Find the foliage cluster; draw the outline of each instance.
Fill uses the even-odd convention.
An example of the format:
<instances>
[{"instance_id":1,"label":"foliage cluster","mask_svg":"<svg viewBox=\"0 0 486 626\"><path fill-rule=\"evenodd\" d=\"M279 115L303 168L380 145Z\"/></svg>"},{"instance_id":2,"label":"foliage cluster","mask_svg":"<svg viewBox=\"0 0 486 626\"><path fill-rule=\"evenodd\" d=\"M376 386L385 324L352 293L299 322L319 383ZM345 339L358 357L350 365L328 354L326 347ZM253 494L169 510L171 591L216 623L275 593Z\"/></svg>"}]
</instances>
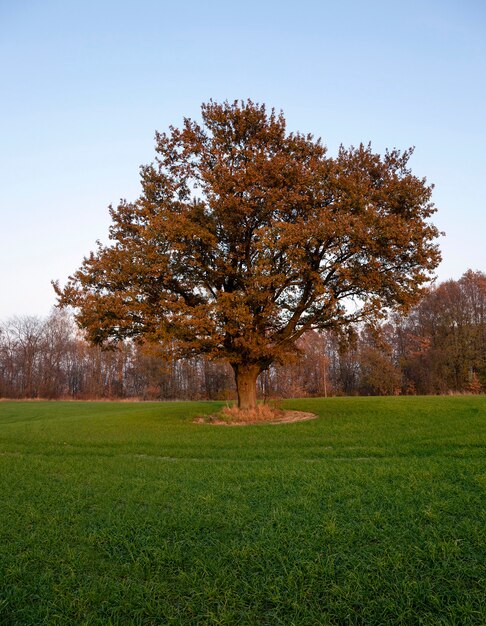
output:
<instances>
[{"instance_id":1,"label":"foliage cluster","mask_svg":"<svg viewBox=\"0 0 486 626\"><path fill-rule=\"evenodd\" d=\"M123 201L111 211L110 244L89 255L63 288L55 284L60 306L75 306L77 321L95 344L132 338L164 345L172 355L200 355L230 363L235 372L239 406L250 409L256 405L256 378L272 364L285 362L295 350L296 341L310 330L336 330L358 321L375 318L387 309L412 305L441 258L435 240L439 232L428 220L435 211L431 198L432 187L411 173L408 163L413 150L390 150L382 157L367 146L341 148L335 159L329 156L324 145L310 134L288 133L283 115L267 111L264 105L239 101L220 104L211 102L202 106L202 124L186 118L182 128L156 134L156 161L141 168L142 195L134 202Z\"/></svg>"}]
</instances>

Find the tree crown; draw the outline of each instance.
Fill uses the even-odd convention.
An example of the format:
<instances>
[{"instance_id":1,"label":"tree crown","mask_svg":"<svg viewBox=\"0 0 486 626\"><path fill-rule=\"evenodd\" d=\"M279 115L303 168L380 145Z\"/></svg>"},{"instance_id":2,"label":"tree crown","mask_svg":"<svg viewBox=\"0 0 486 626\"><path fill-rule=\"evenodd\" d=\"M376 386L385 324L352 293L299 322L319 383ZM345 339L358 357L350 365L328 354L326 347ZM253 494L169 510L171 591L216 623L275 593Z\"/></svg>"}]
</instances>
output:
<instances>
[{"instance_id":1,"label":"tree crown","mask_svg":"<svg viewBox=\"0 0 486 626\"><path fill-rule=\"evenodd\" d=\"M213 358L224 358L234 365L251 363L263 368L293 352L296 340L307 330L343 327L362 319L379 316L385 308L411 306L441 258L435 240L439 232L428 220L435 210L431 200L432 187L412 174L407 165L413 150L390 150L383 156L373 153L370 145L340 149L336 158L329 157L321 140L299 133L287 133L283 115L249 101L218 104L212 101L202 106L202 124L185 118L182 128L156 134L156 157L153 163L141 168L142 193L136 202L121 201L117 208L111 208L110 244L90 254L63 288L56 284L60 306L71 305L77 308L77 321L91 340L98 343L132 337L163 343L181 354L204 353Z\"/></svg>"}]
</instances>

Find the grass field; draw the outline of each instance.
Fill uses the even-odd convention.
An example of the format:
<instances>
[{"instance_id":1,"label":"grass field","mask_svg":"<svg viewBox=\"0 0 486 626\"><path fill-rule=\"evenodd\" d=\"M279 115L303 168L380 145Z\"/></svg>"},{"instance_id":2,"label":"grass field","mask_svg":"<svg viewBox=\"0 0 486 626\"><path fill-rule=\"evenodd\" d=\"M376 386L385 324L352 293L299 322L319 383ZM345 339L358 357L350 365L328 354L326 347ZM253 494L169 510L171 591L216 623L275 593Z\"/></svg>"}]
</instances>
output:
<instances>
[{"instance_id":1,"label":"grass field","mask_svg":"<svg viewBox=\"0 0 486 626\"><path fill-rule=\"evenodd\" d=\"M10 625L49 624L218 624L222 625L415 624L486 624L486 397L294 399L286 407L319 413L318 420L292 424L225 427L192 424L193 415L214 411L218 403L0 403L0 623Z\"/></svg>"}]
</instances>

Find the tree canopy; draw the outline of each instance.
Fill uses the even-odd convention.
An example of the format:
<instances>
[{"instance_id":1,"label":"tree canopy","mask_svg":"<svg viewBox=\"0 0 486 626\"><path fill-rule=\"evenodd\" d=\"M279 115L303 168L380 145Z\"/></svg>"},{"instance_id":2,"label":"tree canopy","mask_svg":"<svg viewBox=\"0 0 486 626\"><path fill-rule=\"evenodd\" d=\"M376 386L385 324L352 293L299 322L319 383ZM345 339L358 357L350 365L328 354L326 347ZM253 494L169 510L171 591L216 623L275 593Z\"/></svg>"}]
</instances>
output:
<instances>
[{"instance_id":1,"label":"tree canopy","mask_svg":"<svg viewBox=\"0 0 486 626\"><path fill-rule=\"evenodd\" d=\"M212 101L202 105L202 123L185 118L182 128L156 134L156 159L141 169L141 196L134 202L121 201L117 208L111 207L110 245L99 244L62 288L56 283L59 305L76 307L76 320L93 343L104 343L129 337L166 346L175 355L203 354L230 362L235 372L240 406L245 409L254 405L256 376L273 362L283 361L295 351L295 342L305 331L344 327L361 320L375 318L388 309L413 305L439 261L436 227L427 220L436 211L431 201L432 185L413 175L407 165L413 150L388 150L383 156L373 153L370 145L340 149L336 158L330 157L321 141L309 134L287 133L284 116L250 101L218 104Z\"/></svg>"}]
</instances>

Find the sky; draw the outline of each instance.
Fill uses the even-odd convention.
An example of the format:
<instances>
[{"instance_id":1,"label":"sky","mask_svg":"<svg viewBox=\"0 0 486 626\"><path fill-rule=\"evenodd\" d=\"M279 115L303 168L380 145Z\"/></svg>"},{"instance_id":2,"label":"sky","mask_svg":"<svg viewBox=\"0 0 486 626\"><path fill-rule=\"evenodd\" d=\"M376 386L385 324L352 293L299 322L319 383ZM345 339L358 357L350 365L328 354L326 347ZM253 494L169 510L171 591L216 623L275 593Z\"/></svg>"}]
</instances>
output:
<instances>
[{"instance_id":1,"label":"sky","mask_svg":"<svg viewBox=\"0 0 486 626\"><path fill-rule=\"evenodd\" d=\"M123 198L134 200L139 194L139 166L154 160L154 132L180 125L184 117L199 119L202 102L249 98L284 112L289 130L313 133L324 141L332 157L341 143L348 146L370 141L375 151L416 146L410 163L413 173L436 185L433 198L438 210L432 221L447 235L439 240L443 256L436 280L457 279L468 269L486 271L486 4L481 0L410 0L406 3L387 0L294 1L162 0L35 0L0 0L0 148L0 321L18 315L47 316L56 302L50 279L64 283L99 240L105 241L110 221L107 207Z\"/></svg>"}]
</instances>

